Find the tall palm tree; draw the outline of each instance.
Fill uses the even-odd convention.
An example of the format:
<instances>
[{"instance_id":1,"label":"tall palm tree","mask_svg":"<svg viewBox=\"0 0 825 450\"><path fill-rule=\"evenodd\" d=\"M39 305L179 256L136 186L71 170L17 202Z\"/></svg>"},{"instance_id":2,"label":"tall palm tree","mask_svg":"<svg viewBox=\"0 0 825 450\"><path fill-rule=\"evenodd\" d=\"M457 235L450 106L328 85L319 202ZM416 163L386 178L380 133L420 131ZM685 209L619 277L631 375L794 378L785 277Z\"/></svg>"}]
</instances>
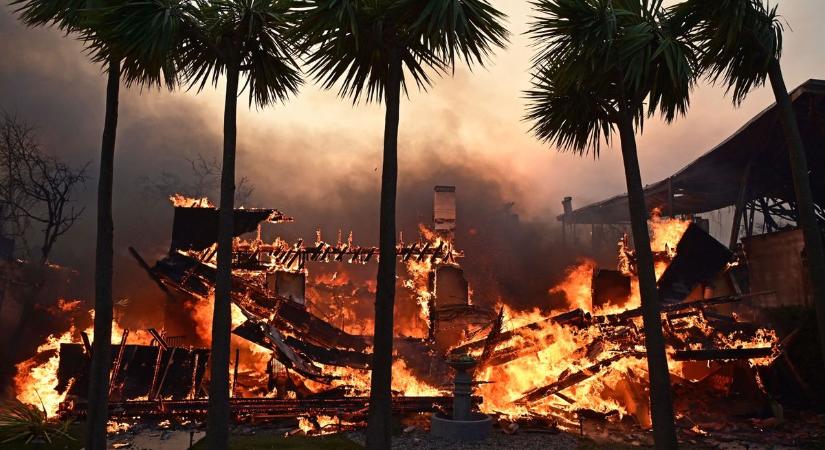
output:
<instances>
[{"instance_id":1,"label":"tall palm tree","mask_svg":"<svg viewBox=\"0 0 825 450\"><path fill-rule=\"evenodd\" d=\"M647 225L648 216L639 167L635 135L646 118L659 112L667 123L685 113L689 105L689 95L694 83L695 55L689 43L676 33L659 0L534 0L533 5L537 15L530 27L529 33L538 49L533 68L533 87L526 93L529 104L527 119L533 122L532 129L539 139L556 145L559 149L584 154L590 151L598 158L602 143L610 144L613 133L618 130L628 192L629 213L636 254L650 383L650 395L655 446L662 449L677 448L669 376L661 324L660 308Z\"/></svg>"},{"instance_id":2,"label":"tall palm tree","mask_svg":"<svg viewBox=\"0 0 825 450\"><path fill-rule=\"evenodd\" d=\"M712 82L721 81L732 95L733 102L737 107L754 88L764 85L766 80L770 81L778 108L788 151L797 207L799 224L803 231L809 277L812 284L822 354L825 361L825 251L822 234L817 222L810 182L806 154L793 107L784 80L780 64L783 28L776 6L769 8L760 0L689 0L672 7L672 12L680 24L689 30L697 48L701 49L700 64Z\"/></svg>"},{"instance_id":3,"label":"tall palm tree","mask_svg":"<svg viewBox=\"0 0 825 450\"><path fill-rule=\"evenodd\" d=\"M30 26L54 26L81 39L90 51L93 61L102 65L107 75L104 127L102 135L97 204L97 230L95 262L95 299L94 340L89 389L86 446L90 450L104 450L106 446L106 423L108 419L108 387L111 362L110 349L112 321L113 228L112 207L115 144L117 127L119 94L121 81L127 85L156 86L164 84L171 88L175 81L174 64L168 63L167 54L176 42L177 4L174 0L117 0L104 3L90 0L14 0L11 4L24 23Z\"/></svg>"},{"instance_id":4,"label":"tall palm tree","mask_svg":"<svg viewBox=\"0 0 825 450\"><path fill-rule=\"evenodd\" d=\"M231 314L230 304L235 176L237 103L240 77L244 75L250 103L262 107L278 101L285 101L289 95L296 93L301 83L300 71L292 56L293 47L286 32L290 26L287 15L291 2L280 0L198 0L192 14L195 26L183 46L180 60L191 83L201 89L209 82L216 85L224 73L226 81L223 130L224 134L220 197L216 284L214 299L207 441L209 450L225 450L228 446L230 413L229 408L229 365Z\"/></svg>"},{"instance_id":5,"label":"tall palm tree","mask_svg":"<svg viewBox=\"0 0 825 450\"><path fill-rule=\"evenodd\" d=\"M402 90L406 93L410 79L420 88L425 88L432 83L431 73L440 74L455 67L457 60L462 59L470 66L484 63L494 47L504 47L508 33L501 23L505 16L484 0L302 0L297 3L298 18L296 31L303 38L302 49L309 52L307 59L310 72L326 89L340 83L339 96L351 98L355 104L364 96L368 102L385 102L386 110L384 134L380 210L379 263L378 267L371 383L367 437L367 448L385 449L390 447L391 403L391 378L396 261L396 208L398 135L400 96Z\"/></svg>"}]
</instances>

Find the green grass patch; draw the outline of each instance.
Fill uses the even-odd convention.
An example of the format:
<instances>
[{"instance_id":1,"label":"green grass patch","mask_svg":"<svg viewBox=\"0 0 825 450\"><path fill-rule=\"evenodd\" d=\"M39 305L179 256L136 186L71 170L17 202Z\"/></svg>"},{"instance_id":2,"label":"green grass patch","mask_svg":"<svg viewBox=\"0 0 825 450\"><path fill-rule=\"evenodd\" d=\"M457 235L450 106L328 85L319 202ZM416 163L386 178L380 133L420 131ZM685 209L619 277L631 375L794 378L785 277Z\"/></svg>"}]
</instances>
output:
<instances>
[{"instance_id":1,"label":"green grass patch","mask_svg":"<svg viewBox=\"0 0 825 450\"><path fill-rule=\"evenodd\" d=\"M230 437L230 443L229 450L351 450L360 450L364 448L341 435L332 435L313 437L300 436L286 437L269 434L258 434L256 435L235 435ZM206 450L206 440L201 440L193 446L193 450Z\"/></svg>"}]
</instances>

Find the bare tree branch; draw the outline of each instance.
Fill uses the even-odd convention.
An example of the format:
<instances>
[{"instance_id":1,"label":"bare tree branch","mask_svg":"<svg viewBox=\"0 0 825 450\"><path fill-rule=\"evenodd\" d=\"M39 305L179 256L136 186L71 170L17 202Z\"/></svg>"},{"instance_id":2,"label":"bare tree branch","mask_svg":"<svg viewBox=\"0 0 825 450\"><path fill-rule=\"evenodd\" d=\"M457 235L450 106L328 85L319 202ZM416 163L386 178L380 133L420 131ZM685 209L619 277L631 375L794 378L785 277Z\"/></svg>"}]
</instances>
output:
<instances>
[{"instance_id":1,"label":"bare tree branch","mask_svg":"<svg viewBox=\"0 0 825 450\"><path fill-rule=\"evenodd\" d=\"M189 173L185 176L164 171L154 177L141 177L138 181L145 193L150 197L159 197L165 200L175 194L181 194L191 197L198 198L207 197L216 198L219 192L220 185L221 163L217 157L207 158L201 152L192 157L184 158L190 168ZM237 183L235 195L235 205L242 205L248 202L255 188L248 178L244 176Z\"/></svg>"},{"instance_id":2,"label":"bare tree branch","mask_svg":"<svg viewBox=\"0 0 825 450\"><path fill-rule=\"evenodd\" d=\"M78 169L74 169L59 159L41 151L33 128L15 116L4 112L0 126L0 173L0 202L3 206L4 231L14 236L24 236L29 224L33 222L42 225L42 242L40 248L40 257L46 261L57 239L68 231L81 216L85 208L76 209L73 203L72 194L79 185L83 185L88 178L86 171L89 163Z\"/></svg>"}]
</instances>

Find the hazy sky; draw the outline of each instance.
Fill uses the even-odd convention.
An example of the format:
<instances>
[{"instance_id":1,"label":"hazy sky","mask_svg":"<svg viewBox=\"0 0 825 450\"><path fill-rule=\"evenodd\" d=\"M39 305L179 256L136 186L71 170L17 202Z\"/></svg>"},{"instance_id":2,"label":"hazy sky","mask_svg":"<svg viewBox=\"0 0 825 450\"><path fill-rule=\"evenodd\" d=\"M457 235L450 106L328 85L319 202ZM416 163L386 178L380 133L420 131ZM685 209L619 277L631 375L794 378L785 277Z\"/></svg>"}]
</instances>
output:
<instances>
[{"instance_id":1,"label":"hazy sky","mask_svg":"<svg viewBox=\"0 0 825 450\"><path fill-rule=\"evenodd\" d=\"M540 143L528 133L529 125L522 121L524 109L522 91L529 86L530 49L524 35L531 9L525 0L493 0L494 4L507 14L512 38L508 48L497 52L486 68L457 69L453 78L438 79L428 93L414 92L402 102L399 144L401 181L400 196L413 190L429 198L432 184L458 184L460 208L470 208L480 200L468 196L484 193L500 203L515 202L514 209L524 220L543 221L554 226L562 197L571 194L577 207L625 191L619 149L604 149L599 160L561 152ZM363 220L377 213L384 108L378 105L354 105L308 82L295 99L260 110L246 108L246 96L242 97L238 126L239 148L238 176L247 176L256 185L255 206L279 206L300 218L306 208L345 216L355 198L364 201L346 220ZM0 13L0 108L16 112L37 125L47 149L77 161L91 161L96 171L104 101L105 80L98 67L88 63L79 44L55 31L24 28L16 22L5 4ZM184 154L219 155L223 96L221 87L201 92L141 92L136 89L122 91L116 179L117 231L143 233L146 226L134 211L141 208L132 200L142 194L135 186L138 178L169 168L185 168ZM638 143L644 183L651 183L669 175L727 137L752 116L772 102L769 88L760 88L750 96L739 110L733 108L720 89L702 85L695 91L688 117L668 127L655 119L649 120ZM788 25L782 62L787 85L792 88L809 78L825 78L825 52L822 48L825 0L785 0L777 2ZM478 190L460 184L470 179L490 188ZM423 202L413 217L427 217ZM92 199L95 185L91 182L85 198ZM92 227L87 226L78 236L89 237ZM365 231L372 234L376 227L371 224ZM400 204L400 215L408 206ZM167 224L159 232L168 233Z\"/></svg>"}]
</instances>

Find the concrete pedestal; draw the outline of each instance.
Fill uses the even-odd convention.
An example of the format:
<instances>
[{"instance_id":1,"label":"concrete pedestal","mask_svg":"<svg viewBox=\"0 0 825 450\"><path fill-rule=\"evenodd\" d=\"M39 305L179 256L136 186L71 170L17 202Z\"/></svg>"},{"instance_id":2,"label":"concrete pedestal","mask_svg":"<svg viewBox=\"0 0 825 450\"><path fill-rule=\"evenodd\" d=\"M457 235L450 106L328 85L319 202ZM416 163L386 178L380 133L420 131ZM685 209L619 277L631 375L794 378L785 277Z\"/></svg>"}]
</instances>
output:
<instances>
[{"instance_id":1,"label":"concrete pedestal","mask_svg":"<svg viewBox=\"0 0 825 450\"><path fill-rule=\"evenodd\" d=\"M481 413L471 412L468 420L454 420L441 414L435 412L431 417L431 435L441 438L455 441L466 442L471 442L484 440L490 435L493 423L491 417Z\"/></svg>"}]
</instances>

